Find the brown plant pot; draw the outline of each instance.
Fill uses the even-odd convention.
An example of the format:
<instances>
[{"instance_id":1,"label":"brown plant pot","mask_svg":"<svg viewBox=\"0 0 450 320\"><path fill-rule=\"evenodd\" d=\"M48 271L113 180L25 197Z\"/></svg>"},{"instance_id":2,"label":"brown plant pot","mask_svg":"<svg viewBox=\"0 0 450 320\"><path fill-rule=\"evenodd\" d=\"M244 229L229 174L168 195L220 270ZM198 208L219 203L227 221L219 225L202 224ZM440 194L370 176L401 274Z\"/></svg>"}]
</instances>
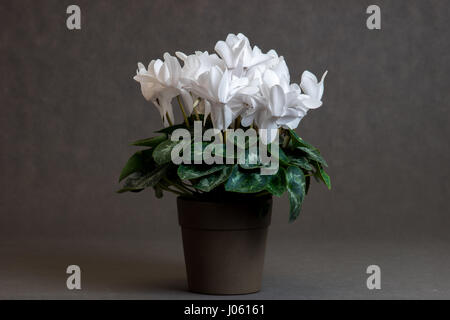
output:
<instances>
[{"instance_id":1,"label":"brown plant pot","mask_svg":"<svg viewBox=\"0 0 450 320\"><path fill-rule=\"evenodd\" d=\"M267 234L271 217L272 197L254 197L245 195L230 201L208 201L178 197L177 201L179 222L181 227L188 283L189 290L197 293L214 294L246 294L260 291Z\"/></svg>"}]
</instances>

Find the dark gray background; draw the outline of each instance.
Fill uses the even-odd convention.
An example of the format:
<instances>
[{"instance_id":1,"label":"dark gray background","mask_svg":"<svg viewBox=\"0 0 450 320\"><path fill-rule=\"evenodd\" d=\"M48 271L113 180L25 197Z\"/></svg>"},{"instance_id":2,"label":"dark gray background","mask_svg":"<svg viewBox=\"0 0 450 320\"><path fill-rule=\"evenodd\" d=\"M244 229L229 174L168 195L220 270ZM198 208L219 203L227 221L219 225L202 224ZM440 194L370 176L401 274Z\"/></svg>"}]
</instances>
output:
<instances>
[{"instance_id":1,"label":"dark gray background","mask_svg":"<svg viewBox=\"0 0 450 320\"><path fill-rule=\"evenodd\" d=\"M447 1L155 1L48 1L2 1L0 5L1 69L0 114L0 234L3 253L0 266L0 297L70 297L75 294L65 290L64 266L82 261L93 266L91 277L98 280L102 264L116 266L110 277L98 284L98 291L83 291L83 297L177 297L192 297L185 293L181 243L173 194L157 200L151 191L135 194L116 195L118 173L133 150L129 142L151 136L161 125L158 113L142 96L138 84L132 79L138 60L146 64L166 52L204 50L212 51L217 40L224 39L228 33L242 32L255 44L266 51L273 48L286 59L294 82L306 68L319 76L327 69L323 107L308 114L296 132L319 148L329 162L333 188L331 192L321 185L313 184L300 217L294 224L288 224L288 203L286 198L276 199L268 248L266 289L257 298L347 298L372 297L365 287L365 267L370 264L385 264L391 282L385 284L384 297L450 297L447 277L450 217L448 208L450 151L449 146L449 5ZM78 3L82 12L82 31L69 31L66 27L66 7ZM366 28L366 7L378 3L382 14L382 30L372 31ZM179 292L168 296L165 284L179 278ZM137 290L125 279L131 273L135 283L155 280ZM111 280L119 278L125 286L111 286ZM166 258L175 263L168 266L160 263Z\"/></svg>"}]
</instances>

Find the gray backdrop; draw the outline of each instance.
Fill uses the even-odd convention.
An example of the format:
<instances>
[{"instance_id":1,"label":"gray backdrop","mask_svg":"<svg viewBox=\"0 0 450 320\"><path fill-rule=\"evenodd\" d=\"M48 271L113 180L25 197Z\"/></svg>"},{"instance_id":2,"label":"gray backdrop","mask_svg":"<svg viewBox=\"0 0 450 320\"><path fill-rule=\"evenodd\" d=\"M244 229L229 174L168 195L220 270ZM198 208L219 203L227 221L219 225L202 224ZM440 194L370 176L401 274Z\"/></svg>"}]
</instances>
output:
<instances>
[{"instance_id":1,"label":"gray backdrop","mask_svg":"<svg viewBox=\"0 0 450 320\"><path fill-rule=\"evenodd\" d=\"M450 217L448 208L450 151L449 146L449 4L445 1L376 1L381 8L382 29L374 32L366 28L366 8L375 1L325 0L317 1L83 1L1 1L0 8L1 83L0 136L0 234L10 252L16 252L8 243L24 248L20 243L37 239L66 239L87 242L86 246L105 239L135 239L141 243L173 241L177 257L181 254L174 195L167 195L160 201L150 191L134 194L116 194L118 176L121 168L134 149L129 142L149 136L162 125L156 109L144 100L133 78L138 60L146 64L166 52L204 50L212 51L217 40L224 39L228 33L242 32L255 44L264 50L274 49L286 59L293 81L299 82L301 74L306 68L319 76L327 69L323 107L308 114L297 130L300 135L318 147L329 162L333 188L330 192L323 185L313 184L300 217L294 224L288 224L288 202L286 197L275 200L271 238L275 251L286 250L302 243L359 243L367 241L387 243L388 249L405 242L419 244L435 241L448 244ZM79 4L82 12L82 30L70 32L66 27L66 7L73 3ZM301 257L291 255L281 259L287 263Z\"/></svg>"}]
</instances>

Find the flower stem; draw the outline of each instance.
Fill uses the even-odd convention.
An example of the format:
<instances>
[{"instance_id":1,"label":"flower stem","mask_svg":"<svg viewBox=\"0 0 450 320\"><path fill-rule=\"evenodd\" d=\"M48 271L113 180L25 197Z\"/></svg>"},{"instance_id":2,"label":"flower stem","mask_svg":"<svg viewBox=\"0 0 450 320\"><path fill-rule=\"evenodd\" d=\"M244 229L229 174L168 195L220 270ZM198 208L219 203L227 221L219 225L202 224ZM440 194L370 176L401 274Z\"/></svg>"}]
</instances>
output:
<instances>
[{"instance_id":1,"label":"flower stem","mask_svg":"<svg viewBox=\"0 0 450 320\"><path fill-rule=\"evenodd\" d=\"M195 108L194 107L193 111L196 117L197 121L200 121L201 120L197 109Z\"/></svg>"},{"instance_id":2,"label":"flower stem","mask_svg":"<svg viewBox=\"0 0 450 320\"><path fill-rule=\"evenodd\" d=\"M193 106L193 111L195 115L197 120L200 121L200 117L198 112L197 107L199 104L201 100L201 98L197 98L194 103Z\"/></svg>"},{"instance_id":3,"label":"flower stem","mask_svg":"<svg viewBox=\"0 0 450 320\"><path fill-rule=\"evenodd\" d=\"M166 118L170 126L173 126L173 123L168 113L166 111Z\"/></svg>"},{"instance_id":4,"label":"flower stem","mask_svg":"<svg viewBox=\"0 0 450 320\"><path fill-rule=\"evenodd\" d=\"M184 108L179 95L178 94L177 99L179 105L184 118L185 123L188 129L189 128L190 128L189 122Z\"/></svg>"},{"instance_id":5,"label":"flower stem","mask_svg":"<svg viewBox=\"0 0 450 320\"><path fill-rule=\"evenodd\" d=\"M234 128L235 130L239 128L240 128L241 120L241 116L238 116L235 120Z\"/></svg>"},{"instance_id":6,"label":"flower stem","mask_svg":"<svg viewBox=\"0 0 450 320\"><path fill-rule=\"evenodd\" d=\"M283 146L281 147L286 148L289 144L290 140L290 136L286 136L284 139Z\"/></svg>"},{"instance_id":7,"label":"flower stem","mask_svg":"<svg viewBox=\"0 0 450 320\"><path fill-rule=\"evenodd\" d=\"M193 105L193 109L197 107L201 100L201 98L197 98L194 102Z\"/></svg>"}]
</instances>

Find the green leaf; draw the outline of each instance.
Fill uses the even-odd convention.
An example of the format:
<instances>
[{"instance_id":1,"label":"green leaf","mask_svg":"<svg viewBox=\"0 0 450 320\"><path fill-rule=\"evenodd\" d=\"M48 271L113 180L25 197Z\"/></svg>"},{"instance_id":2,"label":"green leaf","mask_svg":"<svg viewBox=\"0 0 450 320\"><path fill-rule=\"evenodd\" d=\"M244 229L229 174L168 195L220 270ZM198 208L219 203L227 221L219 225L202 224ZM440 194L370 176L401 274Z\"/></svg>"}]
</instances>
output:
<instances>
[{"instance_id":1,"label":"green leaf","mask_svg":"<svg viewBox=\"0 0 450 320\"><path fill-rule=\"evenodd\" d=\"M304 152L308 157L310 159L318 162L325 166L328 166L326 162L319 152L319 150L298 136L296 132L294 130L290 129L289 131L294 147ZM305 170L309 170L311 169L307 169Z\"/></svg>"},{"instance_id":2,"label":"green leaf","mask_svg":"<svg viewBox=\"0 0 450 320\"><path fill-rule=\"evenodd\" d=\"M187 180L199 178L213 173L221 170L226 166L224 165L209 165L197 164L187 165L181 164L178 168L177 172L179 177L183 180Z\"/></svg>"},{"instance_id":3,"label":"green leaf","mask_svg":"<svg viewBox=\"0 0 450 320\"><path fill-rule=\"evenodd\" d=\"M295 166L289 166L286 171L287 191L288 191L290 206L290 213L289 218L290 222L294 221L298 216L301 210L301 209L305 194L305 177L302 170Z\"/></svg>"},{"instance_id":4,"label":"green leaf","mask_svg":"<svg viewBox=\"0 0 450 320\"><path fill-rule=\"evenodd\" d=\"M266 186L266 190L268 191L274 195L279 197L283 195L286 190L286 181L285 170L281 167L280 167L277 173L271 176L269 176L270 178L269 182Z\"/></svg>"},{"instance_id":5,"label":"green leaf","mask_svg":"<svg viewBox=\"0 0 450 320\"><path fill-rule=\"evenodd\" d=\"M156 131L156 133L162 133L170 135L168 134L170 134L177 129L182 128L187 129L185 123L181 123L183 124L179 124L163 128L163 129Z\"/></svg>"},{"instance_id":6,"label":"green leaf","mask_svg":"<svg viewBox=\"0 0 450 320\"><path fill-rule=\"evenodd\" d=\"M122 170L119 178L119 182L131 174L140 170L143 168L144 163L141 152L137 152L130 157L125 165Z\"/></svg>"},{"instance_id":7,"label":"green leaf","mask_svg":"<svg viewBox=\"0 0 450 320\"><path fill-rule=\"evenodd\" d=\"M127 179L125 183L123 188L118 191L118 193L122 193L128 191L137 192L135 191L140 191L148 187L152 187L156 185L159 181L165 174L168 166L161 166L146 174L141 174L136 177L131 177Z\"/></svg>"},{"instance_id":8,"label":"green leaf","mask_svg":"<svg viewBox=\"0 0 450 320\"><path fill-rule=\"evenodd\" d=\"M288 156L285 153L281 147L279 149L279 159L282 164L287 165L289 164L289 160L290 160Z\"/></svg>"},{"instance_id":9,"label":"green leaf","mask_svg":"<svg viewBox=\"0 0 450 320\"><path fill-rule=\"evenodd\" d=\"M214 152L214 156L215 155L220 158L220 157L222 158L224 163L226 162L226 159L236 159L237 157L237 153L235 149L232 156L228 156L226 152L226 144L221 144L219 143ZM212 143L207 143L210 144Z\"/></svg>"},{"instance_id":10,"label":"green leaf","mask_svg":"<svg viewBox=\"0 0 450 320\"><path fill-rule=\"evenodd\" d=\"M203 156L204 150L209 144L208 142L193 142L192 140L191 145L191 160L194 161L195 157L197 157L203 159L205 158Z\"/></svg>"},{"instance_id":11,"label":"green leaf","mask_svg":"<svg viewBox=\"0 0 450 320\"><path fill-rule=\"evenodd\" d=\"M226 163L227 156L226 153L225 145L220 143L208 142L191 142L191 161L194 162L196 157L203 159L203 162L206 162L207 158L210 159L209 154L210 153L212 157L219 159L222 158L222 163ZM205 150L208 147L214 147L213 152L208 152L208 156L206 155ZM232 159L236 158L236 154L234 154L233 157L229 157Z\"/></svg>"},{"instance_id":12,"label":"green leaf","mask_svg":"<svg viewBox=\"0 0 450 320\"><path fill-rule=\"evenodd\" d=\"M265 165L260 162L259 156L257 151L255 152L251 152L250 153L251 149L247 149L242 152L245 152L245 163L240 163L241 168L249 170L254 169L265 167L270 165L268 164Z\"/></svg>"},{"instance_id":13,"label":"green leaf","mask_svg":"<svg viewBox=\"0 0 450 320\"><path fill-rule=\"evenodd\" d=\"M279 146L278 151L278 158L281 163L285 165L288 165L290 160L288 156L286 154L281 147L282 146ZM271 150L272 148L272 144L271 144L269 145L268 146L268 151L272 154ZM275 156L274 154L273 156Z\"/></svg>"},{"instance_id":14,"label":"green leaf","mask_svg":"<svg viewBox=\"0 0 450 320\"><path fill-rule=\"evenodd\" d=\"M297 148L305 153L309 159L316 161L323 165L327 167L328 166L326 162L317 149L314 150L306 147L297 147Z\"/></svg>"},{"instance_id":15,"label":"green leaf","mask_svg":"<svg viewBox=\"0 0 450 320\"><path fill-rule=\"evenodd\" d=\"M155 137L144 139L133 142L132 145L137 146L155 147L159 144L167 139L167 135L165 134Z\"/></svg>"},{"instance_id":16,"label":"green leaf","mask_svg":"<svg viewBox=\"0 0 450 320\"><path fill-rule=\"evenodd\" d=\"M166 140L158 145L154 150L152 156L156 163L160 165L167 163L171 161L171 153L172 149L181 141L176 141Z\"/></svg>"},{"instance_id":17,"label":"green leaf","mask_svg":"<svg viewBox=\"0 0 450 320\"><path fill-rule=\"evenodd\" d=\"M307 158L303 157L299 157L291 156L290 159L289 163L295 165L308 171L312 170L314 169L312 165L309 163Z\"/></svg>"},{"instance_id":18,"label":"green leaf","mask_svg":"<svg viewBox=\"0 0 450 320\"><path fill-rule=\"evenodd\" d=\"M250 148L252 146L256 145L258 142L258 138L255 134L255 136L252 135L248 136L245 135L245 131L241 129L237 129L236 131L235 129L234 135L229 134L228 136L227 134L227 142L230 142L238 148L236 149L242 149L242 150ZM244 135L244 139L240 139L237 137L241 137L241 133L242 134ZM242 130L239 134L238 130Z\"/></svg>"},{"instance_id":19,"label":"green leaf","mask_svg":"<svg viewBox=\"0 0 450 320\"><path fill-rule=\"evenodd\" d=\"M271 176L267 175L262 175L258 172L259 173L253 173L243 172L239 171L238 166L235 166L225 186L225 190L227 191L243 193L256 193L264 190Z\"/></svg>"},{"instance_id":20,"label":"green leaf","mask_svg":"<svg viewBox=\"0 0 450 320\"><path fill-rule=\"evenodd\" d=\"M311 149L316 150L316 148L298 136L296 132L294 130L290 129L289 130L289 131L294 147L305 147Z\"/></svg>"},{"instance_id":21,"label":"green leaf","mask_svg":"<svg viewBox=\"0 0 450 320\"><path fill-rule=\"evenodd\" d=\"M320 163L316 163L317 173L317 177L318 175L319 179L323 181L328 188L330 191L331 189L331 180L329 176L324 170L321 164Z\"/></svg>"},{"instance_id":22,"label":"green leaf","mask_svg":"<svg viewBox=\"0 0 450 320\"><path fill-rule=\"evenodd\" d=\"M206 192L209 192L226 181L229 177L232 171L234 166L226 166L220 171L218 171L200 179L197 183L193 185L196 189Z\"/></svg>"},{"instance_id":23,"label":"green leaf","mask_svg":"<svg viewBox=\"0 0 450 320\"><path fill-rule=\"evenodd\" d=\"M122 170L119 178L119 182L131 174L135 172L144 171L148 170L148 167L151 167L151 157L148 156L151 155L151 150L143 150L135 153L130 157Z\"/></svg>"}]
</instances>

